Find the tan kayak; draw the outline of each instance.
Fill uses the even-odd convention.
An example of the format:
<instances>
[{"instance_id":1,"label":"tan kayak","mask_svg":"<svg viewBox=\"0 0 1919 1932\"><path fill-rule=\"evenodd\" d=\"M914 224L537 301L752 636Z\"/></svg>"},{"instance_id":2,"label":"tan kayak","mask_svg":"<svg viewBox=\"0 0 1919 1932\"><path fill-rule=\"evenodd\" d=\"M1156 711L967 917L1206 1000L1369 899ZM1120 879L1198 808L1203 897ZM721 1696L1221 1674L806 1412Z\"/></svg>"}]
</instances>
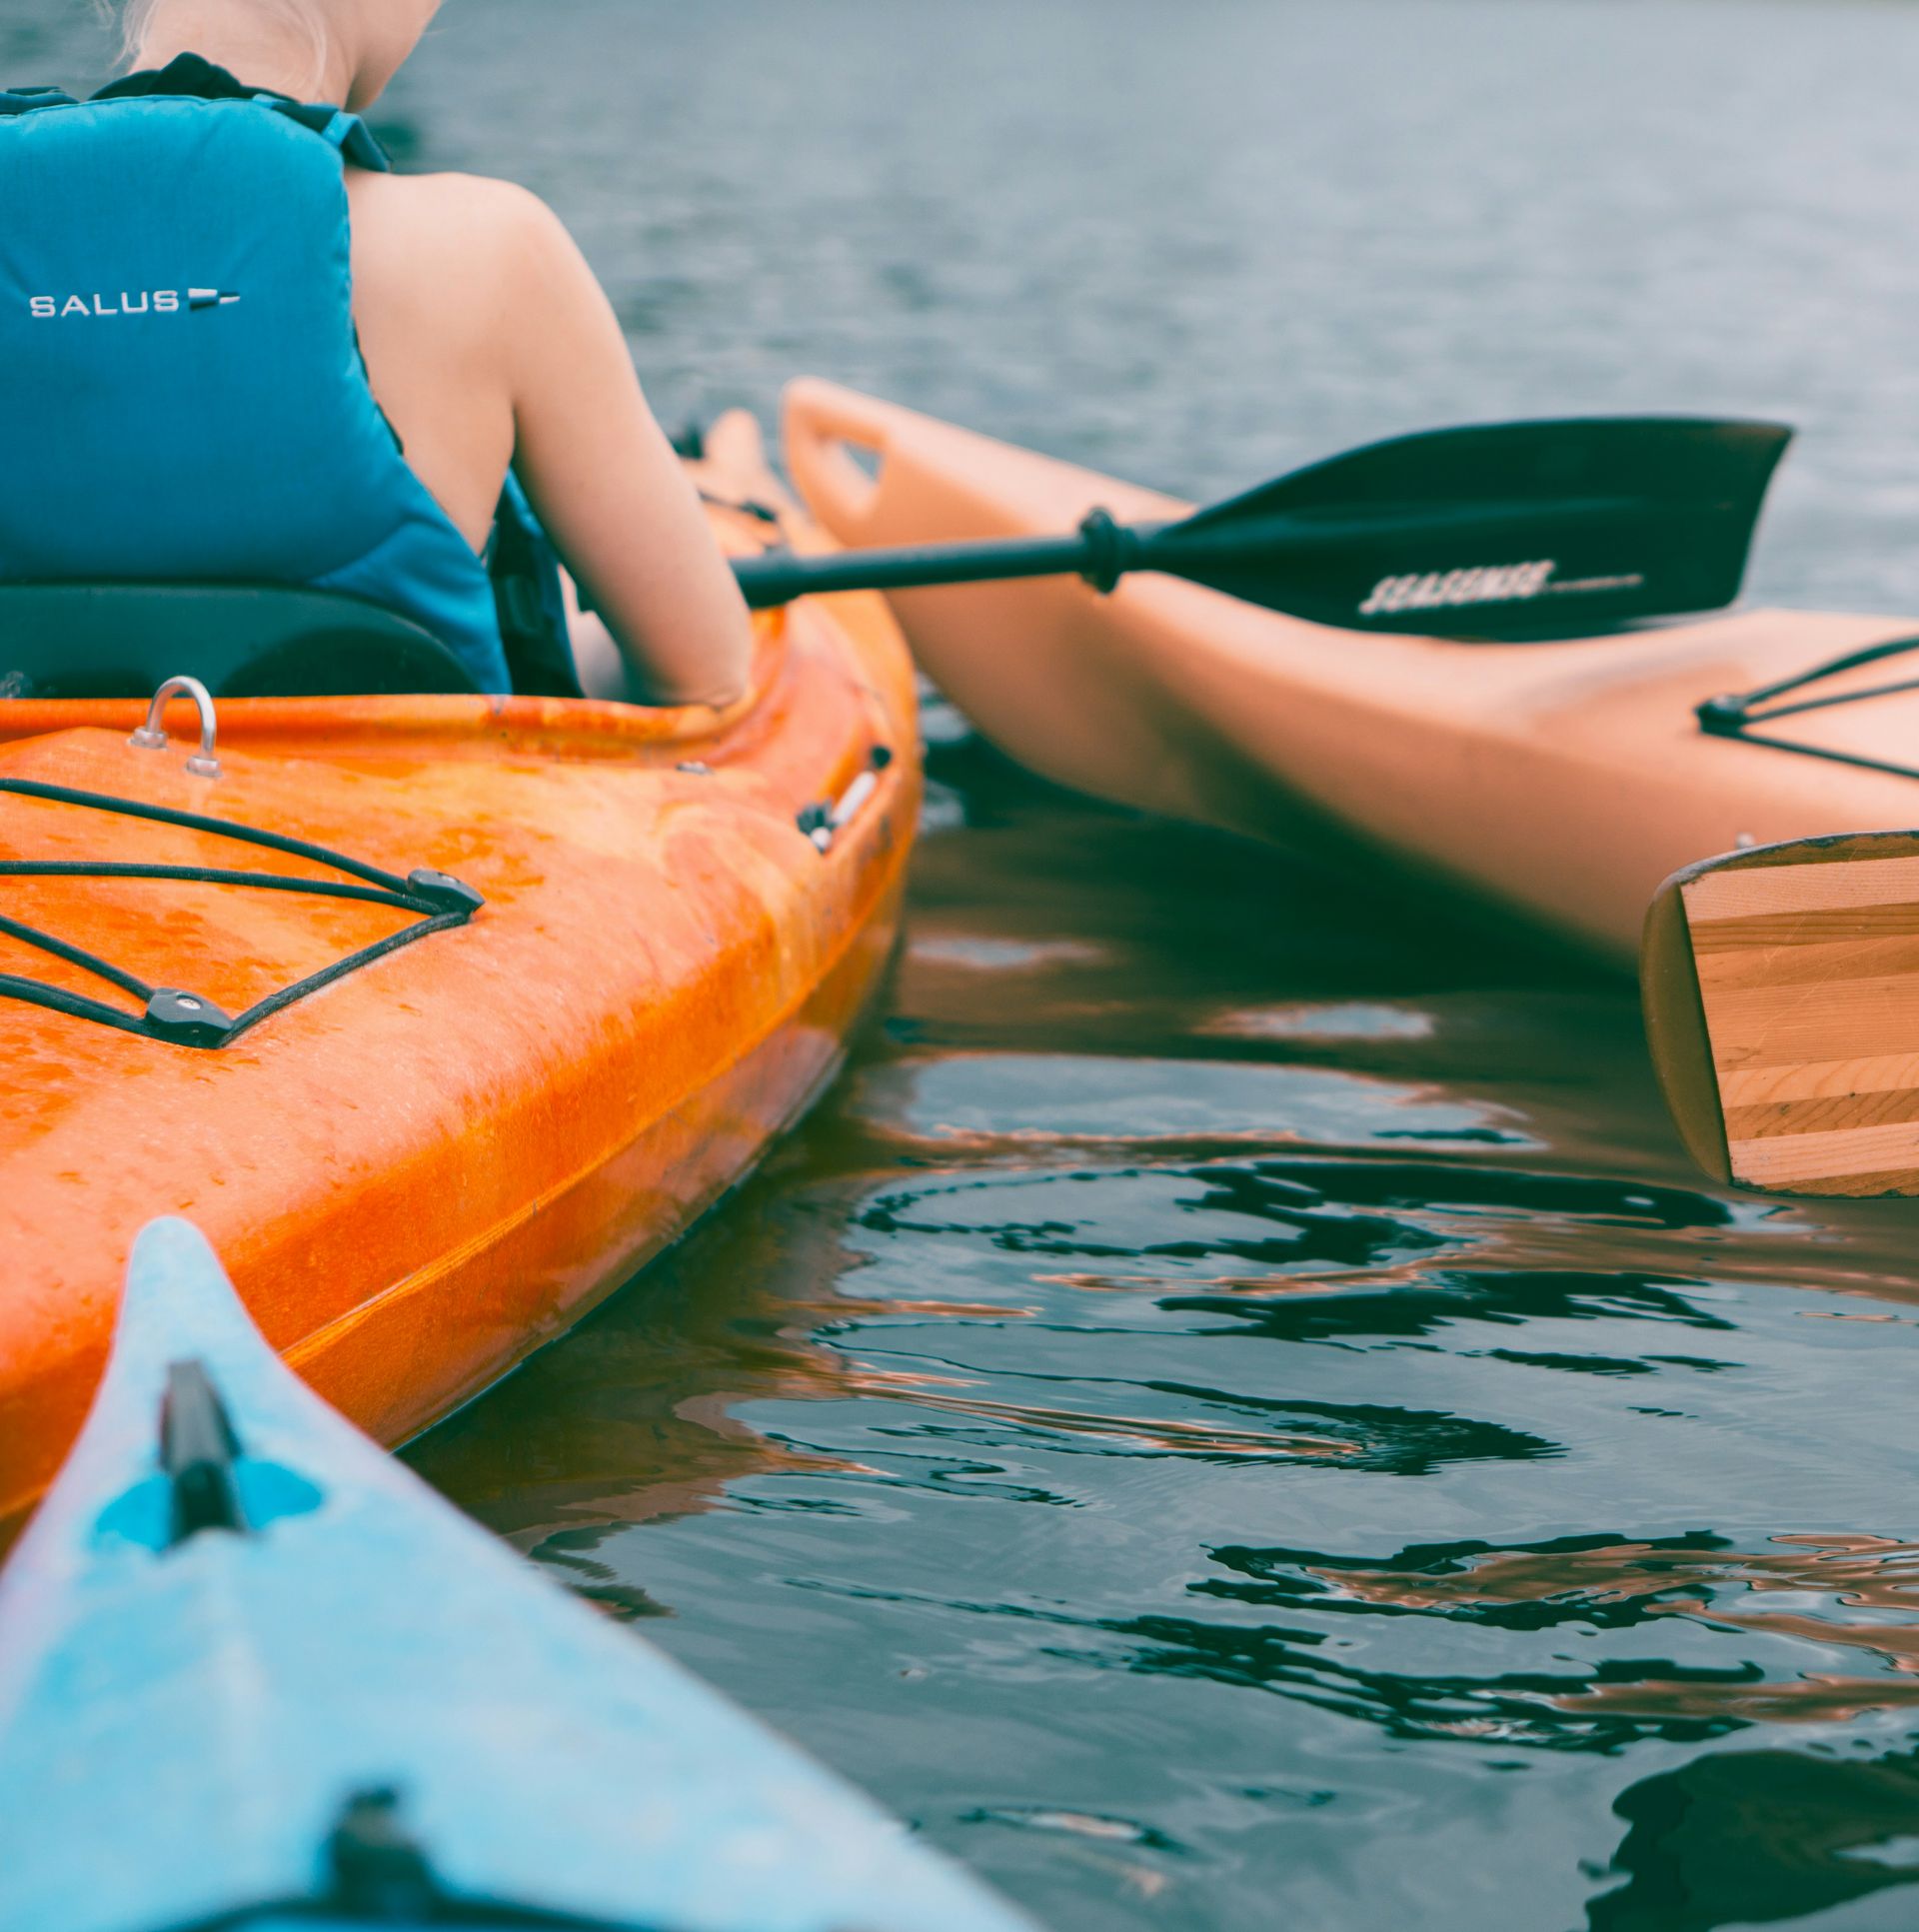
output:
<instances>
[{"instance_id":1,"label":"tan kayak","mask_svg":"<svg viewBox=\"0 0 1919 1932\"><path fill-rule=\"evenodd\" d=\"M1706 732L1695 714L1702 701L1791 681L1863 648L1919 634L1919 619L1750 610L1568 642L1486 644L1350 631L1304 622L1170 577L1138 575L1105 597L1070 577L902 592L893 601L923 668L1001 750L1050 779L1116 802L1274 840L1323 844L1330 829L1628 965L1653 891L1677 869L1742 844L1919 824L1919 778L1841 761L1856 758L1919 770L1919 689L1797 712L1737 739ZM788 393L785 443L791 472L817 518L844 544L861 547L1068 532L1094 507L1130 522L1181 516L1186 505L831 385L807 380ZM1919 649L1810 683L1780 704L1821 701L1919 678Z\"/></svg>"}]
</instances>

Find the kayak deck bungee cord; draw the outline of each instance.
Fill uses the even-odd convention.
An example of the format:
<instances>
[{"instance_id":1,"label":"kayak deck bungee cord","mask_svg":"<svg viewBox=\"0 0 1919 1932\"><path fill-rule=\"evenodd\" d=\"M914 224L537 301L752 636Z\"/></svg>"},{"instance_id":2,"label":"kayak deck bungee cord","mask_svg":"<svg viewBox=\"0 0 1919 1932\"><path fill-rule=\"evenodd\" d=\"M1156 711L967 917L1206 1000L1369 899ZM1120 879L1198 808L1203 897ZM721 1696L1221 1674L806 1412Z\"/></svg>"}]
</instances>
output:
<instances>
[{"instance_id":1,"label":"kayak deck bungee cord","mask_svg":"<svg viewBox=\"0 0 1919 1932\"><path fill-rule=\"evenodd\" d=\"M1703 702L1695 711L1702 729L1710 735L1904 778L1919 779L1919 765L1847 749L1780 737L1757 729L1790 718L1919 691L1919 678L1803 695L1847 674L1919 651L1919 637L1901 637L1844 654L1750 692L1719 695Z\"/></svg>"},{"instance_id":2,"label":"kayak deck bungee cord","mask_svg":"<svg viewBox=\"0 0 1919 1932\"><path fill-rule=\"evenodd\" d=\"M134 879L300 893L392 908L417 915L414 923L262 998L235 1017L211 999L181 988L157 987L113 963L25 923L0 916L0 935L59 960L145 1003L136 1011L24 974L0 974L0 999L19 1000L130 1032L195 1046L223 1046L282 1009L406 945L467 924L485 901L459 881L420 868L403 878L312 844L197 814L170 811L133 800L16 780L0 780L0 793L189 830L284 854L349 876L345 880L306 878L213 867L142 865L114 861L36 862L25 860L0 861L0 878Z\"/></svg>"},{"instance_id":3,"label":"kayak deck bungee cord","mask_svg":"<svg viewBox=\"0 0 1919 1932\"><path fill-rule=\"evenodd\" d=\"M274 1357L194 1226L173 1218L150 1226L135 1243L109 1369L73 1454L0 1577L0 1924L21 1932L1032 1932L1023 1920L853 1790L719 1697L641 1637L570 1598L350 1427Z\"/></svg>"},{"instance_id":4,"label":"kayak deck bungee cord","mask_svg":"<svg viewBox=\"0 0 1919 1932\"><path fill-rule=\"evenodd\" d=\"M60 643L0 623L0 666L36 692L0 703L0 1181L10 1272L0 1307L0 1537L51 1477L99 1375L118 1292L116 1254L156 1212L190 1213L215 1242L264 1332L322 1392L383 1441L412 1435L565 1329L735 1183L832 1076L893 949L921 787L911 663L881 600L849 596L761 617L750 694L724 713L460 693L229 698L248 670L204 640L214 744L141 744L157 679L120 698L70 697L43 688ZM718 424L694 479L717 498L779 504L751 421L738 416ZM193 602L162 592L151 601L171 672L195 673ZM777 534L760 516L711 510L729 549L756 551ZM97 630L108 641L147 603L105 597ZM802 551L829 547L788 509L785 536ZM340 663L366 662L366 638L343 637ZM7 590L9 618L43 596ZM265 603L311 614L309 593Z\"/></svg>"},{"instance_id":5,"label":"kayak deck bungee cord","mask_svg":"<svg viewBox=\"0 0 1919 1932\"><path fill-rule=\"evenodd\" d=\"M1344 623L1302 618L1277 568L1259 603L1167 575L1129 576L1105 596L1069 578L901 589L891 599L924 670L994 744L1050 779L1112 801L1283 843L1395 862L1472 900L1544 928L1624 967L1635 962L1647 904L1664 878L1737 846L1911 825L1918 817L1919 686L1875 680L1874 665L1910 646L1913 619L1746 609L1682 622L1639 622L1655 610L1687 610L1683 569L1656 604L1568 603L1567 612L1618 613L1622 627L1595 635L1501 632L1484 613L1444 608L1445 576L1407 588L1382 570L1373 592L1407 607L1362 616L1364 573L1343 578ZM1151 529L1183 517L1179 502L822 382L804 381L788 392L787 459L809 509L851 550L948 542L1024 544L1037 533L1070 531L1095 509ZM1707 496L1691 536L1732 564L1739 514L1757 515L1757 497ZM1791 743L1756 735L1780 697L1820 680L1822 703L1795 707ZM1706 605L1732 596L1738 572L1722 568L1689 590ZM1417 635L1442 619L1478 637ZM1768 453L1752 429L1755 480ZM834 570L857 583L858 556Z\"/></svg>"}]
</instances>

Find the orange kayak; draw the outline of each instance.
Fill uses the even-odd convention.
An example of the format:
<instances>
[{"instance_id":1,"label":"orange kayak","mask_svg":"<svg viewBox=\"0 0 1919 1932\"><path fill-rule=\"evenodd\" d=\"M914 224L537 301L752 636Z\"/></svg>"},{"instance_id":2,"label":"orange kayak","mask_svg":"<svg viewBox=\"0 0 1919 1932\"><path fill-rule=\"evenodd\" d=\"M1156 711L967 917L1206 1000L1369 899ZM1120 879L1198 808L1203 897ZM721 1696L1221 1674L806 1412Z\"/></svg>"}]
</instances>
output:
<instances>
[{"instance_id":1,"label":"orange kayak","mask_svg":"<svg viewBox=\"0 0 1919 1932\"><path fill-rule=\"evenodd\" d=\"M134 1233L157 1214L189 1214L218 1247L262 1330L320 1392L384 1441L416 1433L578 1319L735 1182L830 1078L893 948L920 790L911 662L880 600L850 596L763 619L752 693L729 711L654 712L586 701L451 696L220 701L214 778L189 769L193 743L130 744L148 707L136 700L0 701L0 1217L8 1274L0 1305L0 1525L29 1505L57 1468L99 1379ZM738 416L717 427L699 480L715 502L778 501L751 423ZM714 509L730 549L766 543L767 514ZM820 542L790 518L792 542Z\"/></svg>"},{"instance_id":2,"label":"orange kayak","mask_svg":"<svg viewBox=\"0 0 1919 1932\"><path fill-rule=\"evenodd\" d=\"M1752 694L1919 632L1919 620L1755 609L1587 639L1484 644L1351 631L1304 622L1170 577L1138 575L1106 597L1068 578L896 592L892 601L923 670L1004 752L1052 780L1118 803L1288 844L1348 843L1566 938L1622 966L1633 963L1649 899L1668 874L1738 845L1919 824L1919 688L1857 696L1919 678L1919 651L1832 672L1777 700L1779 707L1823 701L1735 736L1702 727L1696 708L1722 694ZM811 512L843 545L865 547L1068 533L1095 507L1126 523L1178 519L1189 505L811 379L788 393L788 463Z\"/></svg>"}]
</instances>

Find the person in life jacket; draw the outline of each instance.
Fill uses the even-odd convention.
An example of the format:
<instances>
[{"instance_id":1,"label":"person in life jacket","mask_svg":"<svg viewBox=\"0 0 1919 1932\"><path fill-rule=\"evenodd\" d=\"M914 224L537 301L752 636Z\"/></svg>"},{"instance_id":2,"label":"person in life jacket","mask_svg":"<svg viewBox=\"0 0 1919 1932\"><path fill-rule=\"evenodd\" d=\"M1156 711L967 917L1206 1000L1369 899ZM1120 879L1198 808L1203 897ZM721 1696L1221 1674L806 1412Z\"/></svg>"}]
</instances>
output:
<instances>
[{"instance_id":1,"label":"person in life jacket","mask_svg":"<svg viewBox=\"0 0 1919 1932\"><path fill-rule=\"evenodd\" d=\"M512 682L489 557L534 556L541 526L572 574L562 616L557 573L531 569L588 693L646 704L726 704L745 689L751 621L693 490L646 403L613 308L556 216L520 187L466 176L398 177L359 116L411 54L439 0L128 0L124 30L132 71L87 102L44 88L0 93L0 377L16 461L0 468L0 582L135 580L271 583L348 593L412 618L448 647L483 691L505 692Z\"/></svg>"}]
</instances>

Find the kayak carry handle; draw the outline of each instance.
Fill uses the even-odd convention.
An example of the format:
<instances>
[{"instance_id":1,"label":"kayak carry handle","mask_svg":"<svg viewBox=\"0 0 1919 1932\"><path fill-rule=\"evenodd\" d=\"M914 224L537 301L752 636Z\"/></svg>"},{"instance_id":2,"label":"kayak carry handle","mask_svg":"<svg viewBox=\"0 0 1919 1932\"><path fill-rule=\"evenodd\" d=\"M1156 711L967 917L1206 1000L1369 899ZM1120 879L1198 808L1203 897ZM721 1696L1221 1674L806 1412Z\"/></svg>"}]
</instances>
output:
<instances>
[{"instance_id":1,"label":"kayak carry handle","mask_svg":"<svg viewBox=\"0 0 1919 1932\"><path fill-rule=\"evenodd\" d=\"M250 1528L237 1492L234 1466L241 1448L223 1401L205 1364L196 1358L170 1364L160 1414L161 1466L172 1483L171 1547L177 1547L203 1531L217 1529L245 1535Z\"/></svg>"},{"instance_id":2,"label":"kayak carry handle","mask_svg":"<svg viewBox=\"0 0 1919 1932\"><path fill-rule=\"evenodd\" d=\"M195 705L200 731L200 748L186 760L186 769L191 775L216 780L223 774L217 755L217 718L213 700L204 683L190 676L175 676L164 681L153 695L145 723L132 734L128 742L136 749L167 750L169 741L164 722L167 705L175 697L186 697Z\"/></svg>"},{"instance_id":3,"label":"kayak carry handle","mask_svg":"<svg viewBox=\"0 0 1919 1932\"><path fill-rule=\"evenodd\" d=\"M830 852L838 836L856 818L877 792L881 776L892 763L894 756L891 746L876 745L871 752L869 764L835 800L812 803L802 809L797 816L798 828L823 856Z\"/></svg>"}]
</instances>

